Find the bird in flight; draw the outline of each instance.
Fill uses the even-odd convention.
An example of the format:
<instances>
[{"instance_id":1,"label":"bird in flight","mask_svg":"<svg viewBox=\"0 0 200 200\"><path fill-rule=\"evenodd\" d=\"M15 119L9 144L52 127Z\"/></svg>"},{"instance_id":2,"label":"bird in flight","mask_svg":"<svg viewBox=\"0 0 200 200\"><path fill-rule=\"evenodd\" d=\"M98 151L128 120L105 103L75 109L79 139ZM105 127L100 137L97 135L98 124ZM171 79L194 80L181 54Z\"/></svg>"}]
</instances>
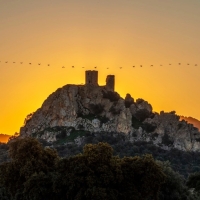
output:
<instances>
[{"instance_id":1,"label":"bird in flight","mask_svg":"<svg viewBox=\"0 0 200 200\"><path fill-rule=\"evenodd\" d=\"M142 67L142 65L139 66Z\"/></svg>"},{"instance_id":2,"label":"bird in flight","mask_svg":"<svg viewBox=\"0 0 200 200\"><path fill-rule=\"evenodd\" d=\"M119 68L122 69L122 67Z\"/></svg>"},{"instance_id":3,"label":"bird in flight","mask_svg":"<svg viewBox=\"0 0 200 200\"><path fill-rule=\"evenodd\" d=\"M133 67L135 67L134 65Z\"/></svg>"},{"instance_id":4,"label":"bird in flight","mask_svg":"<svg viewBox=\"0 0 200 200\"><path fill-rule=\"evenodd\" d=\"M96 66L93 68L98 68Z\"/></svg>"},{"instance_id":5,"label":"bird in flight","mask_svg":"<svg viewBox=\"0 0 200 200\"><path fill-rule=\"evenodd\" d=\"M4 62L7 63L8 63L8 61Z\"/></svg>"},{"instance_id":6,"label":"bird in flight","mask_svg":"<svg viewBox=\"0 0 200 200\"><path fill-rule=\"evenodd\" d=\"M13 63L15 63L14 61Z\"/></svg>"},{"instance_id":7,"label":"bird in flight","mask_svg":"<svg viewBox=\"0 0 200 200\"><path fill-rule=\"evenodd\" d=\"M33 63L28 63L31 65Z\"/></svg>"},{"instance_id":8,"label":"bird in flight","mask_svg":"<svg viewBox=\"0 0 200 200\"><path fill-rule=\"evenodd\" d=\"M162 64L159 65L162 66Z\"/></svg>"},{"instance_id":9,"label":"bird in flight","mask_svg":"<svg viewBox=\"0 0 200 200\"><path fill-rule=\"evenodd\" d=\"M153 67L153 65L150 66Z\"/></svg>"},{"instance_id":10,"label":"bird in flight","mask_svg":"<svg viewBox=\"0 0 200 200\"><path fill-rule=\"evenodd\" d=\"M71 67L74 68L74 66Z\"/></svg>"},{"instance_id":11,"label":"bird in flight","mask_svg":"<svg viewBox=\"0 0 200 200\"><path fill-rule=\"evenodd\" d=\"M109 69L108 67L107 69Z\"/></svg>"},{"instance_id":12,"label":"bird in flight","mask_svg":"<svg viewBox=\"0 0 200 200\"><path fill-rule=\"evenodd\" d=\"M189 65L189 63L186 64Z\"/></svg>"},{"instance_id":13,"label":"bird in flight","mask_svg":"<svg viewBox=\"0 0 200 200\"><path fill-rule=\"evenodd\" d=\"M172 63L168 64L171 65L171 64Z\"/></svg>"},{"instance_id":14,"label":"bird in flight","mask_svg":"<svg viewBox=\"0 0 200 200\"><path fill-rule=\"evenodd\" d=\"M20 62L20 64L23 64L23 62Z\"/></svg>"},{"instance_id":15,"label":"bird in flight","mask_svg":"<svg viewBox=\"0 0 200 200\"><path fill-rule=\"evenodd\" d=\"M65 68L63 65L62 68Z\"/></svg>"},{"instance_id":16,"label":"bird in flight","mask_svg":"<svg viewBox=\"0 0 200 200\"><path fill-rule=\"evenodd\" d=\"M197 64L194 65L197 66Z\"/></svg>"},{"instance_id":17,"label":"bird in flight","mask_svg":"<svg viewBox=\"0 0 200 200\"><path fill-rule=\"evenodd\" d=\"M180 65L181 65L181 63L177 63Z\"/></svg>"},{"instance_id":18,"label":"bird in flight","mask_svg":"<svg viewBox=\"0 0 200 200\"><path fill-rule=\"evenodd\" d=\"M84 68L83 66L82 68Z\"/></svg>"},{"instance_id":19,"label":"bird in flight","mask_svg":"<svg viewBox=\"0 0 200 200\"><path fill-rule=\"evenodd\" d=\"M41 63L38 63L38 65L41 65Z\"/></svg>"}]
</instances>

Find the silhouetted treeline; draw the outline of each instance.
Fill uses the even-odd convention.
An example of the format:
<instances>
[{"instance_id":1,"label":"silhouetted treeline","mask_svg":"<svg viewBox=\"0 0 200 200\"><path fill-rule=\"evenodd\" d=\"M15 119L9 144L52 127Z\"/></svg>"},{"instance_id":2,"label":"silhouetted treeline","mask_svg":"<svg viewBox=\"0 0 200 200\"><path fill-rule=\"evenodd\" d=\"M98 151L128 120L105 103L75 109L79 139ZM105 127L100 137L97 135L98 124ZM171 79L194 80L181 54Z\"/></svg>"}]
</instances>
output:
<instances>
[{"instance_id":1,"label":"silhouetted treeline","mask_svg":"<svg viewBox=\"0 0 200 200\"><path fill-rule=\"evenodd\" d=\"M28 138L18 138L9 142L9 153L10 161L0 164L0 199L3 200L60 200L64 199L75 200L103 200L119 200L123 199L130 200L151 200L155 199L172 200L194 200L199 198L197 196L199 191L198 184L200 177L198 174L193 174L189 179L186 186L184 178L178 173L173 170L168 162L155 161L151 155L138 156L132 157L121 157L113 155L113 148L107 143L88 144L84 146L82 154L78 154L67 158L63 158L59 157L55 149L44 147L36 139L27 137ZM189 188L195 188L194 192L189 192Z\"/></svg>"}]
</instances>

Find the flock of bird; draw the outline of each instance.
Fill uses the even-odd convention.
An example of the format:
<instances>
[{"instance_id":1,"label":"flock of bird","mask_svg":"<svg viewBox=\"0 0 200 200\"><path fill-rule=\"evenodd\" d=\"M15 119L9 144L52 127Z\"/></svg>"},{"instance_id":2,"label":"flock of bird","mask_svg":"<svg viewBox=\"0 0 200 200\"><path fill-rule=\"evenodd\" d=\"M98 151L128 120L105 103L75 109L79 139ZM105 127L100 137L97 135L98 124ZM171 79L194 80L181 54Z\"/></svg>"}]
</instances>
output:
<instances>
[{"instance_id":1,"label":"flock of bird","mask_svg":"<svg viewBox=\"0 0 200 200\"><path fill-rule=\"evenodd\" d=\"M10 63L14 64L18 62L11 62L6 61L4 62L0 61L0 63L5 63L6 64ZM188 67L189 65L198 66L198 64L193 64L187 63ZM32 62L29 62L28 65L32 65ZM148 66L152 67L155 65L152 64ZM38 63L36 64L40 66L41 64L42 63ZM19 62L21 64L26 64L23 62ZM137 66L135 65L131 66L134 68ZM178 65L182 65L182 63L178 63ZM44 65L50 66L50 64L46 64ZM139 65L139 67L143 67L143 65ZM75 66L71 66L71 68L75 68ZM166 65L173 65L170 63L168 64ZM165 66L161 64L160 64L159 66ZM63 68L65 68L65 66L60 67ZM96 69L97 67L98 66L93 67ZM121 69L124 67L119 67ZM109 67L105 68L108 69L109 69ZM84 68L86 67L81 67Z\"/></svg>"}]
</instances>

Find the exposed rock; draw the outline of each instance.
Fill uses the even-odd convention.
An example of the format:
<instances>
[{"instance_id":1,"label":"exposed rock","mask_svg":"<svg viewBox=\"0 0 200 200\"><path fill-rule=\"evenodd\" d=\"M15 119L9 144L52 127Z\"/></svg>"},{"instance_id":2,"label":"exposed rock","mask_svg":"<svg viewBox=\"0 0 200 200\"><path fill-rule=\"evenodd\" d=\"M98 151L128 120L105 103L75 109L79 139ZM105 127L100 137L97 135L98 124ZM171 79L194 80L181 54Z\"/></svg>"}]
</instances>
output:
<instances>
[{"instance_id":1,"label":"exposed rock","mask_svg":"<svg viewBox=\"0 0 200 200\"><path fill-rule=\"evenodd\" d=\"M200 151L200 134L197 128L196 128L191 124L189 124L185 121L179 121L179 116L175 115L175 113L174 112L166 113L162 111L160 114L161 115L157 114L153 118L149 118L145 119L144 123L156 126L155 130L149 133L148 133L143 129L139 129L131 134L131 140L143 140L148 141L150 140L154 142L154 144L158 145L162 145L164 149L176 148L180 150L187 151Z\"/></svg>"},{"instance_id":2,"label":"exposed rock","mask_svg":"<svg viewBox=\"0 0 200 200\"><path fill-rule=\"evenodd\" d=\"M108 91L103 87L88 84L84 86L72 85L67 85L53 93L45 100L41 108L37 110L21 129L20 132L21 135L31 135L35 133L43 131L46 127L54 127L58 126L73 127L77 129L80 125L84 127L84 130L96 132L97 131L114 131L118 132L129 133L133 129L131 125L131 121L132 117L129 109L125 108L124 101L116 92ZM118 114L114 114L110 111L111 107L116 107L114 108L118 110ZM114 100L117 96L118 101L112 101L112 95L114 95ZM109 98L104 98L103 95L109 93Z\"/></svg>"},{"instance_id":3,"label":"exposed rock","mask_svg":"<svg viewBox=\"0 0 200 200\"><path fill-rule=\"evenodd\" d=\"M174 111L169 113L162 112L159 114L152 112L152 107L148 102L141 99L134 100L129 93L127 94L125 100L121 98L119 94L111 90L107 90L105 86L98 86L98 84L88 84L84 85L67 85L59 89L53 93L46 99L41 107L36 112L29 114L25 121L25 125L21 128L20 133L21 136L30 136L30 135L52 142L56 142L59 137L69 137L77 131L80 133L76 138L69 139L69 142L75 141L76 144L82 144L84 135L80 136L82 131L97 132L109 132L124 133L129 141L136 141L140 140L147 141L152 141L157 145L161 146L165 149L177 148L178 149L188 151L200 151L200 134L197 128L183 120L182 122ZM55 128L57 127L65 127L61 130Z\"/></svg>"}]
</instances>

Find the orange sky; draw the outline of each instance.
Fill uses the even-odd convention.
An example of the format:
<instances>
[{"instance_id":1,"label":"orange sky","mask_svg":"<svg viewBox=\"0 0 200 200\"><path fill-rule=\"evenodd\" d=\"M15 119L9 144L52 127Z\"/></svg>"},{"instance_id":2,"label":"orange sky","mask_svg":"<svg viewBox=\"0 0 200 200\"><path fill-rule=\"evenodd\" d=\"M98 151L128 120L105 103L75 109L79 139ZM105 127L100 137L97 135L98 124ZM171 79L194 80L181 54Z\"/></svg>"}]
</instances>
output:
<instances>
[{"instance_id":1,"label":"orange sky","mask_svg":"<svg viewBox=\"0 0 200 200\"><path fill-rule=\"evenodd\" d=\"M177 114L194 117L200 120L199 102L200 94L198 89L200 85L200 25L200 0L168 0L164 1L156 0L50 0L25 0L11 1L0 0L0 98L0 133L11 134L18 132L24 121L26 115L38 109L47 97L58 88L69 83L79 84L85 82L84 73L85 69L93 69L97 65L99 73L99 84L104 85L107 74L114 74L116 78L116 91L120 93L123 98L129 92L135 99L142 98L152 104L154 111L164 110L169 111L176 110ZM70 67L74 65L74 70ZM142 63L143 67L139 67Z\"/></svg>"}]
</instances>

